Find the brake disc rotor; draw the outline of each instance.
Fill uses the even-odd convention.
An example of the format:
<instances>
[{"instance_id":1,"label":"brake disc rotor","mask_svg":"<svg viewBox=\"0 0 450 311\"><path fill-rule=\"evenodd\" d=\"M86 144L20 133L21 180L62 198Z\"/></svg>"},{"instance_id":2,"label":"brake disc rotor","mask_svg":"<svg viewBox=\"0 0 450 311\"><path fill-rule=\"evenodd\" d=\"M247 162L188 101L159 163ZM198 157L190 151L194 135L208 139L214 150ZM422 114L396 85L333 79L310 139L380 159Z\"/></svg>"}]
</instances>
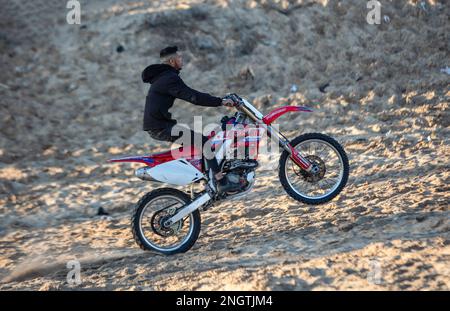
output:
<instances>
[{"instance_id":1,"label":"brake disc rotor","mask_svg":"<svg viewBox=\"0 0 450 311\"><path fill-rule=\"evenodd\" d=\"M166 208L161 210L154 213L151 219L151 227L153 232L163 237L167 237L175 235L180 231L183 225L183 220L178 221L170 226L164 226L163 223L173 216L176 213L170 209Z\"/></svg>"},{"instance_id":2,"label":"brake disc rotor","mask_svg":"<svg viewBox=\"0 0 450 311\"><path fill-rule=\"evenodd\" d=\"M305 181L314 183L320 181L324 176L326 172L326 168L325 163L321 158L315 155L309 155L305 157L305 158L318 168L318 172L314 173L307 172L299 168L295 165L293 165L293 169L295 174L304 178L306 180Z\"/></svg>"}]
</instances>

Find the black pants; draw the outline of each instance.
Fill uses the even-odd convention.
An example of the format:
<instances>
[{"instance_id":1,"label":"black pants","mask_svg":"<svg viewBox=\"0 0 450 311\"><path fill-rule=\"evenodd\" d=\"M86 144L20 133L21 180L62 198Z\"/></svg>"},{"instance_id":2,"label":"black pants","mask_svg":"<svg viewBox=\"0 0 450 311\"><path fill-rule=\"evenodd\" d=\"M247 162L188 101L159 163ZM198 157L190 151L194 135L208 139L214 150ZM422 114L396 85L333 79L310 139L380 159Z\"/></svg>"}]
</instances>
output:
<instances>
[{"instance_id":1,"label":"black pants","mask_svg":"<svg viewBox=\"0 0 450 311\"><path fill-rule=\"evenodd\" d=\"M164 129L151 130L147 131L152 138L161 141L175 142L177 139L181 138L184 133L189 133L192 145L197 141L201 140L202 144L202 153L203 161L206 161L207 165L213 172L215 174L219 172L219 167L216 159L214 156L211 160L203 156L203 147L208 140L207 137L199 133L193 131L185 127L177 126L179 128L184 130L179 133L172 135L172 126Z\"/></svg>"}]
</instances>

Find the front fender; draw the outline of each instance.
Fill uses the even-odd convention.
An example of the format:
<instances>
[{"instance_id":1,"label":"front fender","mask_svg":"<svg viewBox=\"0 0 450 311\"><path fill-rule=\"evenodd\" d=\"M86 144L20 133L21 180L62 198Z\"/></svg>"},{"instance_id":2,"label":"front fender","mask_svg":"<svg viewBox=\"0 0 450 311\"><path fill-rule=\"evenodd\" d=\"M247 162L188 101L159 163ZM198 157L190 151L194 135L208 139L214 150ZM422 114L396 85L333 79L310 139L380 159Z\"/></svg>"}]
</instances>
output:
<instances>
[{"instance_id":1,"label":"front fender","mask_svg":"<svg viewBox=\"0 0 450 311\"><path fill-rule=\"evenodd\" d=\"M307 107L299 106L283 106L285 107L280 107L275 109L265 116L262 119L265 124L269 125L275 121L277 119L283 115L289 112L313 112L313 110Z\"/></svg>"}]
</instances>

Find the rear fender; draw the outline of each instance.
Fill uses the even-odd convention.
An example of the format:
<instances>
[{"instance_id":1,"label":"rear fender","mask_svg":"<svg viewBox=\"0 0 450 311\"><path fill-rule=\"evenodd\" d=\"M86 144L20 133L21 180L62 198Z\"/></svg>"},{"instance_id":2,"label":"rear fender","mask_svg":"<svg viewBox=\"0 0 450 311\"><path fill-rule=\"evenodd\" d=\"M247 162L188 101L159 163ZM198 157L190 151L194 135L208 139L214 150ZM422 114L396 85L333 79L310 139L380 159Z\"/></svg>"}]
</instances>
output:
<instances>
[{"instance_id":1,"label":"rear fender","mask_svg":"<svg viewBox=\"0 0 450 311\"><path fill-rule=\"evenodd\" d=\"M147 165L148 166L152 167L158 164L152 157L146 156L140 156L132 157L134 156L130 157L125 157L113 159L108 160L108 162L129 162L142 163Z\"/></svg>"},{"instance_id":2,"label":"rear fender","mask_svg":"<svg viewBox=\"0 0 450 311\"><path fill-rule=\"evenodd\" d=\"M174 185L183 186L188 185L205 177L202 172L188 161L184 159L176 159L158 165L148 170L147 173L149 175L154 179L161 182Z\"/></svg>"},{"instance_id":3,"label":"rear fender","mask_svg":"<svg viewBox=\"0 0 450 311\"><path fill-rule=\"evenodd\" d=\"M201 158L201 150L197 150L194 146L191 146L186 148L181 147L167 151L156 153L150 155L144 156L135 156L125 157L108 160L108 162L133 162L146 164L146 165L151 167L170 161L180 158L184 158L194 162L196 158Z\"/></svg>"}]
</instances>

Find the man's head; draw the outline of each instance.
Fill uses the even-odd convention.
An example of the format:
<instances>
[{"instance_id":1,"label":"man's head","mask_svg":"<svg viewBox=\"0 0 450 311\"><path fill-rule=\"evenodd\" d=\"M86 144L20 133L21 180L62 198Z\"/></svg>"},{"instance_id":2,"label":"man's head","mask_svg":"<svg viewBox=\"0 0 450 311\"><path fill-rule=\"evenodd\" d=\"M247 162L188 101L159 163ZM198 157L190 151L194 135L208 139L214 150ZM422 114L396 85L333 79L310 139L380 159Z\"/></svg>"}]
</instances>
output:
<instances>
[{"instance_id":1,"label":"man's head","mask_svg":"<svg viewBox=\"0 0 450 311\"><path fill-rule=\"evenodd\" d=\"M178 50L177 46L169 46L160 51L160 55L161 63L164 63L169 65L173 67L177 70L181 70L183 65L183 61L182 56L178 51Z\"/></svg>"}]
</instances>

